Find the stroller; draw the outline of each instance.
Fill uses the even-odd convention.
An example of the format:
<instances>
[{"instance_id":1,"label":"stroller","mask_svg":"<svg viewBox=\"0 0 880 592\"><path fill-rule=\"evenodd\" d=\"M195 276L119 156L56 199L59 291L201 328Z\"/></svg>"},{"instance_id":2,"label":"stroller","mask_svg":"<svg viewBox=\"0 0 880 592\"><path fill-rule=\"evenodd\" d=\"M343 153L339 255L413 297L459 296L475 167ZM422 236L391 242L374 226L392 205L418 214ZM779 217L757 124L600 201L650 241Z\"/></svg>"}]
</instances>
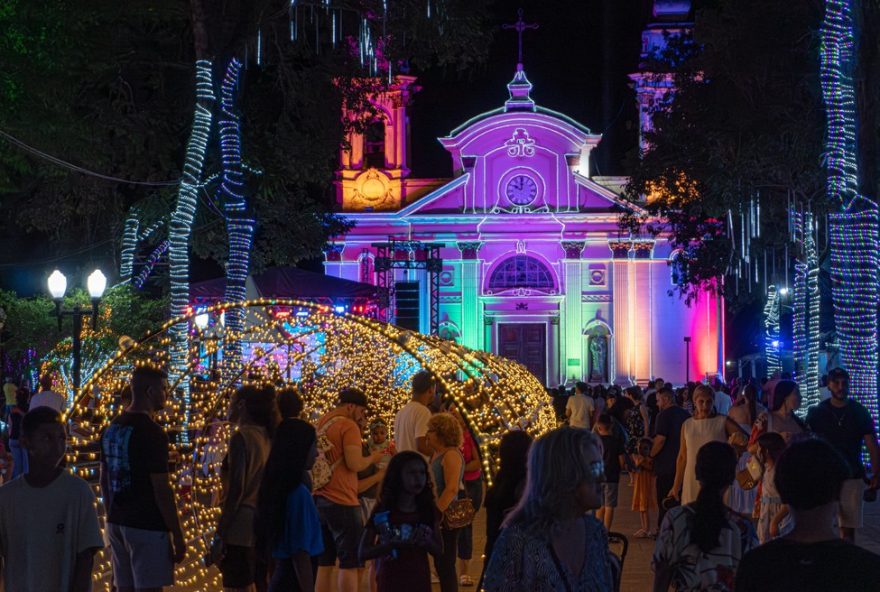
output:
<instances>
[{"instance_id":1,"label":"stroller","mask_svg":"<svg viewBox=\"0 0 880 592\"><path fill-rule=\"evenodd\" d=\"M613 558L612 565L612 572L614 584L614 591L619 592L621 588L622 575L629 544L626 536L617 532L608 532L609 549Z\"/></svg>"}]
</instances>

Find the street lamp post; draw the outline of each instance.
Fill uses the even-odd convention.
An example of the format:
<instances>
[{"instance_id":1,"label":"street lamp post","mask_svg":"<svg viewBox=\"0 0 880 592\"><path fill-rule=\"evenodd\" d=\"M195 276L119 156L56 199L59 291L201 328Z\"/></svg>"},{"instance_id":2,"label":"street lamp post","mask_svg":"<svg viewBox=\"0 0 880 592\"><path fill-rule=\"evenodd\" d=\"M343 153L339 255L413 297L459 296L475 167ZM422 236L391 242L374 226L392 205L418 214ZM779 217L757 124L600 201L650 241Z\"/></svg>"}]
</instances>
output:
<instances>
[{"instance_id":1,"label":"street lamp post","mask_svg":"<svg viewBox=\"0 0 880 592\"><path fill-rule=\"evenodd\" d=\"M691 338L690 336L684 336L685 350L685 355L686 377L686 384L690 382L689 379L689 353Z\"/></svg>"},{"instance_id":2,"label":"street lamp post","mask_svg":"<svg viewBox=\"0 0 880 592\"><path fill-rule=\"evenodd\" d=\"M93 330L97 328L97 319L100 300L106 288L107 279L99 269L94 271L87 277L87 290L91 299L91 309L76 306L69 310L62 310L63 299L67 288L67 278L57 268L48 278L48 288L55 304L55 315L58 319L58 330L62 330L62 318L68 316L72 317L73 327L72 343L73 347L73 360L72 377L74 396L78 393L81 386L81 353L82 345L81 336L83 316L91 314Z\"/></svg>"}]
</instances>

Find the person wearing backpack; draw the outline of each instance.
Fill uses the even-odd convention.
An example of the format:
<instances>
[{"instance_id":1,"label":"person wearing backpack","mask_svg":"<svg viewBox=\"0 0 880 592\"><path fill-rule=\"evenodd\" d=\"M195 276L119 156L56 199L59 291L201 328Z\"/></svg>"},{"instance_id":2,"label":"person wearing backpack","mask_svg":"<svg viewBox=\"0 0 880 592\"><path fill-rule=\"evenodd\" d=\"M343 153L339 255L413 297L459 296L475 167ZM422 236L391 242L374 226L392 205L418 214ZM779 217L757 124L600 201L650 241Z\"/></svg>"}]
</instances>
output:
<instances>
[{"instance_id":1,"label":"person wearing backpack","mask_svg":"<svg viewBox=\"0 0 880 592\"><path fill-rule=\"evenodd\" d=\"M366 421L367 398L363 392L352 387L340 391L336 407L319 419L316 425L318 457L311 472L311 478L323 536L324 552L320 557L316 583L316 592L330 592L335 589L341 592L358 592L358 568L363 567L358 558L358 549L364 524L357 493L358 483L357 473L381 461L383 453L380 449L367 456L363 456L361 427ZM333 569L338 560L337 586L333 582Z\"/></svg>"}]
</instances>

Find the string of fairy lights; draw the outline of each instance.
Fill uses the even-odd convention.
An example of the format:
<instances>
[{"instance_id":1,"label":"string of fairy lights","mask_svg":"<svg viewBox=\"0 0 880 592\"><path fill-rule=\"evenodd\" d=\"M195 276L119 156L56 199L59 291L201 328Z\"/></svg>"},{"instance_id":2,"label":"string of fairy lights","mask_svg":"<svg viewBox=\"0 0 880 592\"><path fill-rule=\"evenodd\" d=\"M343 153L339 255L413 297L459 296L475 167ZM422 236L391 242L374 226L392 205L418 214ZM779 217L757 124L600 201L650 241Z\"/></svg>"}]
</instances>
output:
<instances>
[{"instance_id":1,"label":"string of fairy lights","mask_svg":"<svg viewBox=\"0 0 880 592\"><path fill-rule=\"evenodd\" d=\"M223 203L228 237L228 251L226 276L225 299L230 302L240 302L246 299L246 281L249 270L251 245L253 241L255 221L248 213L247 199L244 193L244 172L242 164L241 129L240 117L235 103L243 64L236 58L232 58L227 65L226 72L221 87L221 116L218 123L223 175L218 190L218 200ZM241 356L241 341L231 339L224 353L229 361L226 367L228 371L234 371ZM241 309L233 308L226 314L226 325L231 332L240 332L242 328Z\"/></svg>"},{"instance_id":2,"label":"string of fairy lights","mask_svg":"<svg viewBox=\"0 0 880 592\"><path fill-rule=\"evenodd\" d=\"M767 297L763 311L764 317L764 345L767 368L767 375L770 376L781 371L779 334L780 336L780 326L779 293L774 283L767 286Z\"/></svg>"},{"instance_id":3,"label":"string of fairy lights","mask_svg":"<svg viewBox=\"0 0 880 592\"><path fill-rule=\"evenodd\" d=\"M820 60L820 73L823 98L825 102L827 122L825 158L828 178L828 198L842 205L844 210L850 209L851 203L857 197L858 173L856 154L856 110L853 74L855 53L855 39L851 0L826 0L823 25L821 31Z\"/></svg>"},{"instance_id":4,"label":"string of fairy lights","mask_svg":"<svg viewBox=\"0 0 880 592\"><path fill-rule=\"evenodd\" d=\"M194 120L186 151L182 178L175 207L169 223L169 245L168 250L170 283L170 316L175 318L184 314L189 304L189 241L196 210L212 123L214 95L213 85L212 62L207 60L197 60L196 65L196 102ZM188 348L188 333L183 326L174 325L171 330L173 341L171 352L170 376L179 383L185 398L189 397L188 382L179 370L184 366Z\"/></svg>"},{"instance_id":5,"label":"string of fairy lights","mask_svg":"<svg viewBox=\"0 0 880 592\"><path fill-rule=\"evenodd\" d=\"M806 257L796 259L794 266L794 275L791 288L793 292L792 303L792 344L795 366L795 374L800 379L806 372L808 340L807 327L807 266ZM795 239L802 240L805 232L803 213L795 212L791 214Z\"/></svg>"},{"instance_id":6,"label":"string of fairy lights","mask_svg":"<svg viewBox=\"0 0 880 592\"><path fill-rule=\"evenodd\" d=\"M819 365L820 333L820 305L818 253L816 244L815 221L813 212L805 212L805 228L804 245L807 268L806 289L808 304L807 325L806 330L808 338L806 353L806 366L804 372L805 379L802 383L803 395L806 402L802 407L807 408L820 402L818 369Z\"/></svg>"},{"instance_id":7,"label":"string of fairy lights","mask_svg":"<svg viewBox=\"0 0 880 592\"><path fill-rule=\"evenodd\" d=\"M875 206L862 211L833 213L829 215L830 223L830 262L836 331L839 337L841 363L850 373L850 393L869 410L873 418L877 419L877 374L878 354L877 349L878 211Z\"/></svg>"},{"instance_id":8,"label":"string of fairy lights","mask_svg":"<svg viewBox=\"0 0 880 592\"><path fill-rule=\"evenodd\" d=\"M855 54L854 19L851 0L826 0L821 34L820 57L820 76L827 121L825 160L827 172L827 198L841 209L829 216L832 288L836 329L840 344L841 363L850 371L850 391L870 412L874 420L878 419L877 381L878 367L877 311L878 291L878 208L876 203L859 194L856 134L856 112L854 72Z\"/></svg>"},{"instance_id":9,"label":"string of fairy lights","mask_svg":"<svg viewBox=\"0 0 880 592\"><path fill-rule=\"evenodd\" d=\"M165 219L159 220L142 229L142 219L143 213L140 207L134 205L127 215L121 239L120 250L120 280L125 281L132 280L138 243L149 238L166 223Z\"/></svg>"},{"instance_id":10,"label":"string of fairy lights","mask_svg":"<svg viewBox=\"0 0 880 592\"><path fill-rule=\"evenodd\" d=\"M97 478L97 451L100 432L120 410L119 393L128 382L133 368L143 364L169 369L174 329L182 329L189 336L183 374L175 378L174 389L185 379L190 385L189 404L174 396L157 419L174 436L172 445L182 459L172 473L189 549L188 561L177 567L176 580L183 587L202 590L220 586L219 574L202 566L199 559L206 552L218 515L219 469L231 431L224 418L227 399L238 383L297 387L303 399L308 420L313 420L332 409L339 389L352 385L362 389L370 399L370 415L392 425L395 413L410 399L410 377L421 368L429 369L437 380L440 392L460 410L479 445L484 471L490 481L497 468L497 449L501 436L510 429L521 429L537 435L555 426L555 418L540 382L518 363L432 336L424 335L308 302L279 299L261 299L235 303L224 303L172 320L138 342L127 342L90 376L69 415L73 440L68 464L79 475L94 482ZM224 372L226 347L231 340L240 340L245 353L233 372ZM109 591L109 557L103 552L97 556L95 579ZM246 321L238 332L219 320L235 308L244 312ZM198 315L207 315L208 322L194 322Z\"/></svg>"}]
</instances>

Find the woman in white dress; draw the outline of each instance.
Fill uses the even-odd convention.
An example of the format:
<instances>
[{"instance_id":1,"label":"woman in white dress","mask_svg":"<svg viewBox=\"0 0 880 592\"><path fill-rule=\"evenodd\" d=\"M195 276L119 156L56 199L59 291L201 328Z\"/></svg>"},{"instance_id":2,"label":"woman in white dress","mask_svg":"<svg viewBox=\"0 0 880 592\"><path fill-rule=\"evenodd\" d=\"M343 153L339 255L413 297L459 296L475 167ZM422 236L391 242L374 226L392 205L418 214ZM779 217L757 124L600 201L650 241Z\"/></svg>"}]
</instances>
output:
<instances>
[{"instance_id":1,"label":"woman in white dress","mask_svg":"<svg viewBox=\"0 0 880 592\"><path fill-rule=\"evenodd\" d=\"M677 460L674 484L668 495L680 500L682 504L692 503L696 500L700 487L695 470L697 453L702 446L710 441L729 442L737 446L745 446L748 441L748 434L733 420L726 416L716 414L714 410L714 391L710 386L701 384L696 387L693 398L694 408L694 415L683 423L680 440L680 448Z\"/></svg>"}]
</instances>

